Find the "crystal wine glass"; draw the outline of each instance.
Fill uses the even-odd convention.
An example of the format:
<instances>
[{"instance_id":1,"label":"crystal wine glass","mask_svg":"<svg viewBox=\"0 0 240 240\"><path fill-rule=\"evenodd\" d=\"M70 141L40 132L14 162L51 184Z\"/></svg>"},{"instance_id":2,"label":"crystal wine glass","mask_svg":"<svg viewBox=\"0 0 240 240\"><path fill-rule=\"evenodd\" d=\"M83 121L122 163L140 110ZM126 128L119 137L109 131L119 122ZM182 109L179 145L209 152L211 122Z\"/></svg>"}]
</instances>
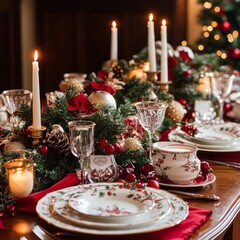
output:
<instances>
[{"instance_id":1,"label":"crystal wine glass","mask_svg":"<svg viewBox=\"0 0 240 240\"><path fill-rule=\"evenodd\" d=\"M70 133L70 147L72 154L78 158L79 160L80 167L80 171L77 170L77 174L80 181L80 184L84 184L87 183L86 175L85 173L84 162L85 158L89 156L92 152L94 147L94 129L95 123L91 121L79 120L75 120L77 121L72 121L68 123L68 125Z\"/></svg>"},{"instance_id":2,"label":"crystal wine glass","mask_svg":"<svg viewBox=\"0 0 240 240\"><path fill-rule=\"evenodd\" d=\"M140 102L135 105L138 113L138 116L140 123L144 129L148 132L149 138L149 158L151 163L153 163L152 156L152 138L154 131L155 131L161 126L164 119L165 113L167 106L168 106L166 102L160 101L142 101L144 102Z\"/></svg>"},{"instance_id":3,"label":"crystal wine glass","mask_svg":"<svg viewBox=\"0 0 240 240\"><path fill-rule=\"evenodd\" d=\"M212 92L216 97L219 103L219 115L217 121L217 123L224 123L223 117L223 113L224 103L226 98L231 92L233 84L233 81L235 77L235 76L233 73L232 75L227 73L221 72L214 72L214 73L211 79Z\"/></svg>"},{"instance_id":4,"label":"crystal wine glass","mask_svg":"<svg viewBox=\"0 0 240 240\"><path fill-rule=\"evenodd\" d=\"M21 105L25 104L26 105L31 106L32 100L32 95L31 91L24 89L9 89L11 90L6 90L2 92L1 97L2 98L7 111L10 115L9 122L12 129L19 128L19 126L21 123L21 122L17 116L14 116L14 112L18 110L19 109Z\"/></svg>"}]
</instances>

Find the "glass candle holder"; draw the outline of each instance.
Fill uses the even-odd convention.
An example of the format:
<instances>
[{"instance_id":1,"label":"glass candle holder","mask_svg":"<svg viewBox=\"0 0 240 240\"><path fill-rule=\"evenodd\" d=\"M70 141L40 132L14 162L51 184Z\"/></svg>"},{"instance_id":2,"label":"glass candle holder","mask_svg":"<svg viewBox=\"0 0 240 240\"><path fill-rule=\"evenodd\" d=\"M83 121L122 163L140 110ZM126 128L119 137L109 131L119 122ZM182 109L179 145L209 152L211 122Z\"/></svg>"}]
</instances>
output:
<instances>
[{"instance_id":1,"label":"glass candle holder","mask_svg":"<svg viewBox=\"0 0 240 240\"><path fill-rule=\"evenodd\" d=\"M32 191L33 190L34 182L34 164L33 160L25 158L26 157L21 157L7 161L4 165L4 166L6 170L6 176L8 184L9 184L10 190L12 194L15 198L20 198L28 196Z\"/></svg>"}]
</instances>

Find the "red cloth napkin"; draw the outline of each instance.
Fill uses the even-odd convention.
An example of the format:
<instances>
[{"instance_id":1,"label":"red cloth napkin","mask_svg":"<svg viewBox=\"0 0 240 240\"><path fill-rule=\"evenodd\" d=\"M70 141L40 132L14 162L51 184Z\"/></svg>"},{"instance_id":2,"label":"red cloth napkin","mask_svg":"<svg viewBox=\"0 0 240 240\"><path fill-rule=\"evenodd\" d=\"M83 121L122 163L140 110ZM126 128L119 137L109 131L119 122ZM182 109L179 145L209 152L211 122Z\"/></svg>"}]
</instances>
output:
<instances>
[{"instance_id":1,"label":"red cloth napkin","mask_svg":"<svg viewBox=\"0 0 240 240\"><path fill-rule=\"evenodd\" d=\"M199 159L203 161L204 160L214 160L228 162L235 162L240 163L240 151L238 152L212 152L198 151L198 153L197 155Z\"/></svg>"},{"instance_id":2,"label":"red cloth napkin","mask_svg":"<svg viewBox=\"0 0 240 240\"><path fill-rule=\"evenodd\" d=\"M173 227L151 233L137 234L127 236L123 236L125 240L136 240L136 236L138 240L145 240L146 238L149 240L163 239L166 240L185 240L190 238L192 234L196 232L210 217L213 212L209 209L200 208L189 206L189 214L187 218L179 224ZM64 178L60 181L48 189L35 193L34 193L27 197L18 200L16 206L19 211L23 211L32 213L36 213L36 210L35 210L38 200L45 196L48 193L64 188L76 185L79 183L76 173L70 173ZM103 236L105 237L98 236L94 236L86 235L87 239L112 239L112 236ZM115 240L119 239L119 240L123 239L122 236L114 236Z\"/></svg>"},{"instance_id":3,"label":"red cloth napkin","mask_svg":"<svg viewBox=\"0 0 240 240\"><path fill-rule=\"evenodd\" d=\"M0 219L0 230L6 230L6 229L3 222L1 218Z\"/></svg>"},{"instance_id":4,"label":"red cloth napkin","mask_svg":"<svg viewBox=\"0 0 240 240\"><path fill-rule=\"evenodd\" d=\"M39 200L47 194L54 191L61 189L79 184L79 180L77 177L76 173L69 173L67 176L51 187L45 190L38 192L32 194L26 197L19 199L16 203L16 209L20 211L23 211L31 213L36 213L36 207L38 200Z\"/></svg>"}]
</instances>

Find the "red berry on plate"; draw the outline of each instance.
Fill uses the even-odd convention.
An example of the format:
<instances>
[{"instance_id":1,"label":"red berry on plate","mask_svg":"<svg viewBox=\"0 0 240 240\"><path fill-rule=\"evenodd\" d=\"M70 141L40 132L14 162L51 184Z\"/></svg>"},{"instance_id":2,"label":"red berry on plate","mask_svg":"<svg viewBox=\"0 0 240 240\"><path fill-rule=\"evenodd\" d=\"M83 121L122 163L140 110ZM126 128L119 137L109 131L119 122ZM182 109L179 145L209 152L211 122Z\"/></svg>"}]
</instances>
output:
<instances>
[{"instance_id":1,"label":"red berry on plate","mask_svg":"<svg viewBox=\"0 0 240 240\"><path fill-rule=\"evenodd\" d=\"M111 193L113 192L109 191L107 192L108 196L111 196L113 194Z\"/></svg>"},{"instance_id":2,"label":"red berry on plate","mask_svg":"<svg viewBox=\"0 0 240 240\"><path fill-rule=\"evenodd\" d=\"M142 188L143 186L144 185L140 182L136 182L136 187L138 188Z\"/></svg>"},{"instance_id":3,"label":"red berry on plate","mask_svg":"<svg viewBox=\"0 0 240 240\"><path fill-rule=\"evenodd\" d=\"M136 179L136 175L132 173L128 173L130 174L127 174L126 179L126 181L130 183L130 182L134 182Z\"/></svg>"},{"instance_id":4,"label":"red berry on plate","mask_svg":"<svg viewBox=\"0 0 240 240\"><path fill-rule=\"evenodd\" d=\"M105 149L105 153L108 155L110 155L114 153L115 151L115 149L113 145L111 144L109 144Z\"/></svg>"},{"instance_id":5,"label":"red berry on plate","mask_svg":"<svg viewBox=\"0 0 240 240\"><path fill-rule=\"evenodd\" d=\"M158 189L160 188L159 182L155 180L151 179L149 180L147 180L147 186L150 187Z\"/></svg>"},{"instance_id":6,"label":"red berry on plate","mask_svg":"<svg viewBox=\"0 0 240 240\"><path fill-rule=\"evenodd\" d=\"M115 142L113 145L115 149L115 152L118 153L122 152L124 147L123 148L123 144L119 142Z\"/></svg>"},{"instance_id":7,"label":"red berry on plate","mask_svg":"<svg viewBox=\"0 0 240 240\"><path fill-rule=\"evenodd\" d=\"M101 149L103 149L108 146L108 140L106 138L102 138L98 140L98 147Z\"/></svg>"}]
</instances>

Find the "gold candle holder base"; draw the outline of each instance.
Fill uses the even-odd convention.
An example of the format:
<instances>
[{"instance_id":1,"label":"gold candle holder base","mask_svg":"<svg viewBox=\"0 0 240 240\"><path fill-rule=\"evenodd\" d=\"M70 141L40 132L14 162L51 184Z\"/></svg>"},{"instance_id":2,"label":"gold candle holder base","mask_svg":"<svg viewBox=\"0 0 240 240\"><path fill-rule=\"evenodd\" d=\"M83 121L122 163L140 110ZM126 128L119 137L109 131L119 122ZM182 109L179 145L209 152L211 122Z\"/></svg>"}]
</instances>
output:
<instances>
[{"instance_id":1,"label":"gold candle holder base","mask_svg":"<svg viewBox=\"0 0 240 240\"><path fill-rule=\"evenodd\" d=\"M170 91L169 90L169 85L173 82L171 81L167 81L169 82L164 83L166 82L162 82L158 83L160 84L160 90L166 92Z\"/></svg>"},{"instance_id":2,"label":"gold candle holder base","mask_svg":"<svg viewBox=\"0 0 240 240\"><path fill-rule=\"evenodd\" d=\"M156 83L158 79L157 74L158 72L145 71L145 72L147 75L147 80L151 82L155 82Z\"/></svg>"},{"instance_id":3,"label":"gold candle holder base","mask_svg":"<svg viewBox=\"0 0 240 240\"><path fill-rule=\"evenodd\" d=\"M45 132L46 128L45 126L41 126L41 129L34 129L33 126L29 126L28 129L31 133L31 136L33 140L33 145L37 144L37 142L38 144L41 138L42 138L43 132L44 130Z\"/></svg>"}]
</instances>

